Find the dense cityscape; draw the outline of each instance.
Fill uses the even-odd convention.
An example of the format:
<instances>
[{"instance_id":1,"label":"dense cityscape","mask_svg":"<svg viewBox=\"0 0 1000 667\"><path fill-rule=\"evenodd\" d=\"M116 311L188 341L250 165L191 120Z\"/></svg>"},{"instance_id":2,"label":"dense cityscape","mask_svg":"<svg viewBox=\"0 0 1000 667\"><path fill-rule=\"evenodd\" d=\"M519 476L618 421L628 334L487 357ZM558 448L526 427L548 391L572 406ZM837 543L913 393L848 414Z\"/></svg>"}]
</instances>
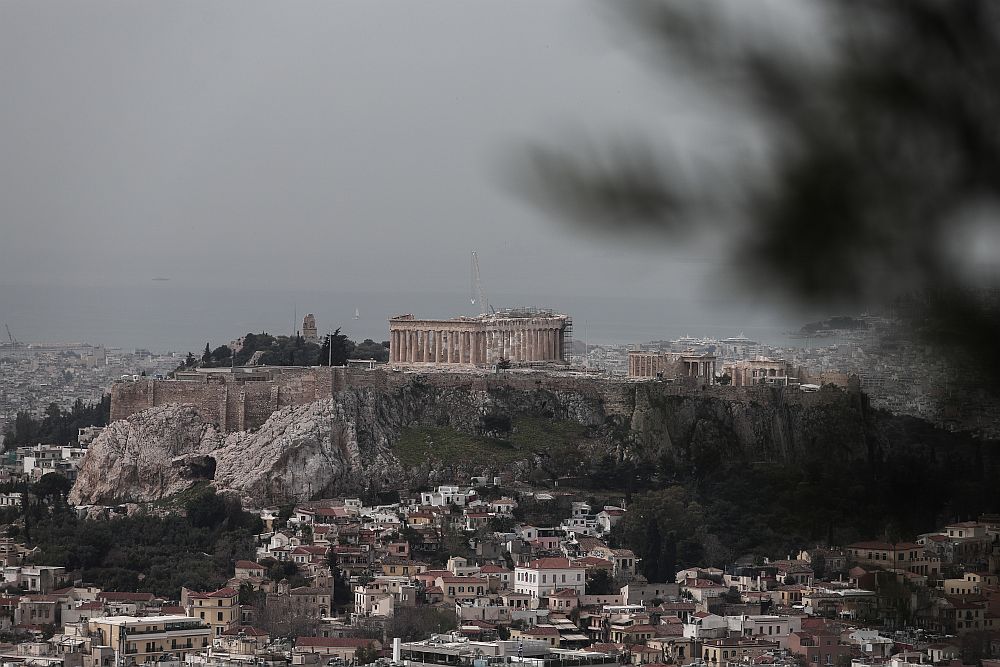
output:
<instances>
[{"instance_id":1,"label":"dense cityscape","mask_svg":"<svg viewBox=\"0 0 1000 667\"><path fill-rule=\"evenodd\" d=\"M0 492L0 667L1000 667L1000 86L1000 3L988 0L644 0L640 2L227 1L3 0L0 12Z\"/></svg>"}]
</instances>

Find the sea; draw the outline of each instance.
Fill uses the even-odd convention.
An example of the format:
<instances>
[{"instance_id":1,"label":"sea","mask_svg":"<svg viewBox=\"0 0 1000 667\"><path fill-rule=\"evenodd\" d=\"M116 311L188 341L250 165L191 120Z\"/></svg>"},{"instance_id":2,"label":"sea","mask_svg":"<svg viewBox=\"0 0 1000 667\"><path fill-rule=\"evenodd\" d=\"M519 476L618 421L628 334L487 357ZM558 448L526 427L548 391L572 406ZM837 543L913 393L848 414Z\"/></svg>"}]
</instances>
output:
<instances>
[{"instance_id":1,"label":"sea","mask_svg":"<svg viewBox=\"0 0 1000 667\"><path fill-rule=\"evenodd\" d=\"M422 318L445 318L482 312L481 305L472 303L467 292L349 290L308 286L297 289L272 289L266 285L229 288L179 286L166 281L152 281L147 284L95 287L76 286L0 285L0 325L6 325L17 340L30 343L80 342L127 350L144 349L155 353L201 351L208 342L213 348L252 331L279 335L297 332L306 313L314 313L321 334L337 328L354 340L386 340L390 316L409 313ZM803 340L786 335L817 316L792 311L777 304L744 301L694 300L667 296L650 297L499 293L489 297L490 308L530 306L555 310L573 317L573 338L593 344L619 344L675 339L682 336L724 338L741 334L773 346L803 346Z\"/></svg>"}]
</instances>

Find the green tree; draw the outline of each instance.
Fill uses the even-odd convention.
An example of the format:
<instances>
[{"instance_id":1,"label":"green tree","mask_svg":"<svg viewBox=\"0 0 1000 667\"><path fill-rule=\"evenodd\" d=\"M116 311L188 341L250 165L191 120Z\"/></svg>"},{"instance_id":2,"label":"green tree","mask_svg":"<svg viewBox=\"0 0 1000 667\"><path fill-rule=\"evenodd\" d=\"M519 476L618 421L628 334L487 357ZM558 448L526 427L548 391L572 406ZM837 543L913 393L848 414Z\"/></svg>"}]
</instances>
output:
<instances>
[{"instance_id":1,"label":"green tree","mask_svg":"<svg viewBox=\"0 0 1000 667\"><path fill-rule=\"evenodd\" d=\"M201 360L203 365L207 365L211 364L212 360L212 355L210 345L207 341L203 352Z\"/></svg>"},{"instance_id":2,"label":"green tree","mask_svg":"<svg viewBox=\"0 0 1000 667\"><path fill-rule=\"evenodd\" d=\"M612 578L608 570L602 568L600 569L595 569L593 573L588 579L586 586L587 594L594 595L607 595L612 593L614 589Z\"/></svg>"},{"instance_id":3,"label":"green tree","mask_svg":"<svg viewBox=\"0 0 1000 667\"><path fill-rule=\"evenodd\" d=\"M32 487L32 491L42 502L47 502L53 500L64 502L73 484L63 475L57 472L51 472L43 475L39 479Z\"/></svg>"},{"instance_id":4,"label":"green tree","mask_svg":"<svg viewBox=\"0 0 1000 667\"><path fill-rule=\"evenodd\" d=\"M354 658L354 664L359 666L373 663L379 656L378 652L371 642L365 646L357 648L356 650Z\"/></svg>"},{"instance_id":5,"label":"green tree","mask_svg":"<svg viewBox=\"0 0 1000 667\"><path fill-rule=\"evenodd\" d=\"M198 528L213 528L221 524L227 517L227 507L224 499L208 487L188 500L185 506L186 514L192 525Z\"/></svg>"},{"instance_id":6,"label":"green tree","mask_svg":"<svg viewBox=\"0 0 1000 667\"><path fill-rule=\"evenodd\" d=\"M317 356L316 363L321 366L344 366L354 350L354 344L344 335L340 333L340 328L338 328L331 334L327 334L324 339Z\"/></svg>"}]
</instances>

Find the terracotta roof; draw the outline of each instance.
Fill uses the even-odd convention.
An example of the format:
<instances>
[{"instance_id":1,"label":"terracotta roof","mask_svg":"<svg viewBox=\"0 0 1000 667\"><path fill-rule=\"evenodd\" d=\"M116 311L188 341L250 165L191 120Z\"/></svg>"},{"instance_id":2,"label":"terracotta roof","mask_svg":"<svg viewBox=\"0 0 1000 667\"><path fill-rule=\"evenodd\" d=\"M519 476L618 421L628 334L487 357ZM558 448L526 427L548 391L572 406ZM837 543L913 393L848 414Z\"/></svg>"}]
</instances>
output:
<instances>
[{"instance_id":1,"label":"terracotta roof","mask_svg":"<svg viewBox=\"0 0 1000 667\"><path fill-rule=\"evenodd\" d=\"M541 558L533 560L529 563L528 568L533 569L570 569L578 567L570 562L568 558L560 557L553 557L551 558Z\"/></svg>"},{"instance_id":2,"label":"terracotta roof","mask_svg":"<svg viewBox=\"0 0 1000 667\"><path fill-rule=\"evenodd\" d=\"M543 626L539 625L527 630L522 631L522 636L559 636L559 631L555 627L549 626Z\"/></svg>"},{"instance_id":3,"label":"terracotta roof","mask_svg":"<svg viewBox=\"0 0 1000 667\"><path fill-rule=\"evenodd\" d=\"M201 599L208 598L223 598L234 597L238 595L238 591L236 589L229 587L225 587L212 592L191 592L188 597Z\"/></svg>"},{"instance_id":4,"label":"terracotta roof","mask_svg":"<svg viewBox=\"0 0 1000 667\"><path fill-rule=\"evenodd\" d=\"M475 584L484 585L488 584L487 580L479 577L444 576L441 576L440 579L447 583Z\"/></svg>"},{"instance_id":5,"label":"terracotta roof","mask_svg":"<svg viewBox=\"0 0 1000 667\"><path fill-rule=\"evenodd\" d=\"M315 511L315 514L319 516L324 516L345 517L349 514L346 508L342 507L335 507L331 508L320 508Z\"/></svg>"},{"instance_id":6,"label":"terracotta roof","mask_svg":"<svg viewBox=\"0 0 1000 667\"><path fill-rule=\"evenodd\" d=\"M624 629L625 632L633 633L636 632L646 632L651 633L655 632L655 628L651 625L647 624L636 625L630 626Z\"/></svg>"},{"instance_id":7,"label":"terracotta roof","mask_svg":"<svg viewBox=\"0 0 1000 667\"><path fill-rule=\"evenodd\" d=\"M245 560L238 560L235 564L235 568L244 569L267 569L262 565L253 561Z\"/></svg>"},{"instance_id":8,"label":"terracotta roof","mask_svg":"<svg viewBox=\"0 0 1000 667\"><path fill-rule=\"evenodd\" d=\"M891 543L882 541L865 541L848 545L848 548L855 549L888 550L899 551L919 549L922 546L911 542Z\"/></svg>"},{"instance_id":9,"label":"terracotta roof","mask_svg":"<svg viewBox=\"0 0 1000 667\"><path fill-rule=\"evenodd\" d=\"M294 554L299 554L322 555L327 553L329 547L323 546L298 546L291 552Z\"/></svg>"},{"instance_id":10,"label":"terracotta roof","mask_svg":"<svg viewBox=\"0 0 1000 667\"><path fill-rule=\"evenodd\" d=\"M578 597L577 592L573 589L561 589L549 594L548 597L563 598L574 598Z\"/></svg>"}]
</instances>

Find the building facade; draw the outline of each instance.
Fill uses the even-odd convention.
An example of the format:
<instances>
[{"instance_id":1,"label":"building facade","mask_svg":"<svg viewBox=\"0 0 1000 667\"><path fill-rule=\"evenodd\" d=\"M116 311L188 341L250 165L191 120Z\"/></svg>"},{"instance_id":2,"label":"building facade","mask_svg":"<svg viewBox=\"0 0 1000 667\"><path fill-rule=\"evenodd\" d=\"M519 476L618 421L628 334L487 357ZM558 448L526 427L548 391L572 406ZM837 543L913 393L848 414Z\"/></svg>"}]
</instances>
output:
<instances>
[{"instance_id":1,"label":"building facade","mask_svg":"<svg viewBox=\"0 0 1000 667\"><path fill-rule=\"evenodd\" d=\"M733 386L749 386L759 384L788 385L790 373L789 365L785 360L760 357L751 359L737 360L724 366L724 372L729 374L732 379Z\"/></svg>"},{"instance_id":2,"label":"building facade","mask_svg":"<svg viewBox=\"0 0 1000 667\"><path fill-rule=\"evenodd\" d=\"M565 362L567 357L567 334L572 320L565 315L542 311L504 311L496 314L440 320L422 320L408 314L394 317L389 320L390 336L390 362L397 364L421 364L491 366L503 359L519 364Z\"/></svg>"},{"instance_id":3,"label":"building facade","mask_svg":"<svg viewBox=\"0 0 1000 667\"><path fill-rule=\"evenodd\" d=\"M708 353L684 352L680 353L668 352L658 352L638 350L629 350L628 355L628 377L633 378L655 378L674 379L686 377L693 377L699 381L711 384L715 382L717 366L717 356Z\"/></svg>"},{"instance_id":4,"label":"building facade","mask_svg":"<svg viewBox=\"0 0 1000 667\"><path fill-rule=\"evenodd\" d=\"M535 598L544 597L559 590L567 589L575 591L579 595L583 595L585 591L585 567L573 564L566 558L541 558L531 561L527 566L515 568L514 589L515 593L523 593Z\"/></svg>"},{"instance_id":5,"label":"building facade","mask_svg":"<svg viewBox=\"0 0 1000 667\"><path fill-rule=\"evenodd\" d=\"M155 662L166 654L173 654L183 660L187 654L204 650L211 642L211 630L206 623L199 619L186 616L173 615L142 617L118 616L94 618L89 621L88 625L95 651L102 647L108 647L122 658L139 664Z\"/></svg>"}]
</instances>

